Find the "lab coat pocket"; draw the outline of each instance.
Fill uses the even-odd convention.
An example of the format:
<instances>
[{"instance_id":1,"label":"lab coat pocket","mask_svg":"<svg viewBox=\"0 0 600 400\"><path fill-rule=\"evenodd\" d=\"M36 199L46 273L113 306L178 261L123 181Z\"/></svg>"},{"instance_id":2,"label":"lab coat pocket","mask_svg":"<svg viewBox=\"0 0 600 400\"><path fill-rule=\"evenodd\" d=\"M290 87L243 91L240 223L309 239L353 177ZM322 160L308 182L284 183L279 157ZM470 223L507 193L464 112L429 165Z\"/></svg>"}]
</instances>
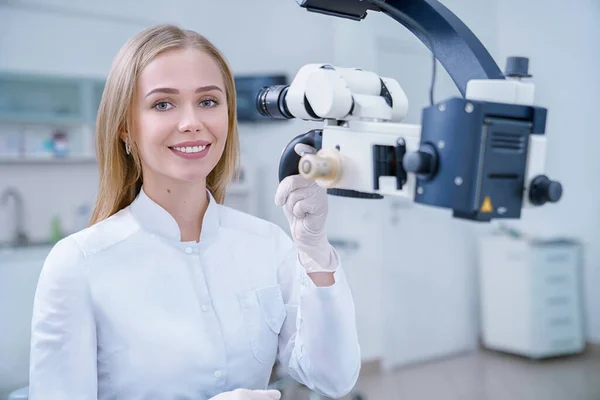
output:
<instances>
[{"instance_id":1,"label":"lab coat pocket","mask_svg":"<svg viewBox=\"0 0 600 400\"><path fill-rule=\"evenodd\" d=\"M281 289L279 285L271 286L245 292L240 294L239 298L245 325L253 355L261 363L273 363L277 354L278 342L278 337L285 319L286 315Z\"/></svg>"}]
</instances>

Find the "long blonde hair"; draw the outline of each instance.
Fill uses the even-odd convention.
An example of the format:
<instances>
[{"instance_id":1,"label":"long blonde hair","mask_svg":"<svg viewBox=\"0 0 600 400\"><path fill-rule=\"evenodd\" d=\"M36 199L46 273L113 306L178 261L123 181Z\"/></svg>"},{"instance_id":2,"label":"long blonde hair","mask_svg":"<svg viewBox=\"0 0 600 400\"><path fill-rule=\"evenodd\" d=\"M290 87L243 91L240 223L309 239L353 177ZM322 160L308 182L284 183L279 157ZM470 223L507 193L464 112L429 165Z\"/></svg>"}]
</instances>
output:
<instances>
[{"instance_id":1,"label":"long blonde hair","mask_svg":"<svg viewBox=\"0 0 600 400\"><path fill-rule=\"evenodd\" d=\"M131 154L127 155L122 136L132 130L132 117L131 113L137 79L147 64L164 51L192 47L199 49L212 57L220 67L223 76L228 109L228 133L223 155L215 167L207 177L206 185L218 203L224 203L226 189L237 171L239 156L239 141L237 129L236 96L234 79L227 61L217 48L207 39L198 33L171 25L165 24L152 27L142 31L128 41L120 50L113 62L107 78L98 111L96 126L96 151L100 174L99 191L90 224L94 224L107 218L131 204L139 192L142 185L142 176L141 161L133 143L131 145Z\"/></svg>"}]
</instances>

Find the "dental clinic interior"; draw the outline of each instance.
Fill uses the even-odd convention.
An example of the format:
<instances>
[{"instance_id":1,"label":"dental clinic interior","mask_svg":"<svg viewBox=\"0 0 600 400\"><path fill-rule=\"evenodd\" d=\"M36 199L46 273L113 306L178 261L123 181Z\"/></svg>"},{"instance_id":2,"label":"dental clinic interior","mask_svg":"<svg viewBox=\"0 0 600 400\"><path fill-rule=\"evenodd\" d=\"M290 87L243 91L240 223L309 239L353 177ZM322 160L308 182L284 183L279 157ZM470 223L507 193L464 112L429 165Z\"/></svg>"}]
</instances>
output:
<instances>
[{"instance_id":1,"label":"dental clinic interior","mask_svg":"<svg viewBox=\"0 0 600 400\"><path fill-rule=\"evenodd\" d=\"M272 0L174 0L169 2L153 0L0 0L0 400L28 399L32 311L39 278L50 250L64 238L88 227L99 189L99 170L96 152L96 117L112 61L120 47L137 32L153 25L169 23L199 32L223 52L235 78L240 156L239 172L226 190L224 205L270 222L291 234L287 219L275 200L284 161L328 189L327 238L339 256L353 296L361 361L360 373L346 400L600 400L600 168L598 122L600 99L600 2L589 0L399 0L380 3L368 1ZM281 391L282 399L315 400L328 398L274 370L271 385ZM288 154L291 142L309 132L318 132L317 155ZM319 158L336 170L309 172L297 163ZM367 93L368 82L374 82L378 90Z\"/></svg>"}]
</instances>

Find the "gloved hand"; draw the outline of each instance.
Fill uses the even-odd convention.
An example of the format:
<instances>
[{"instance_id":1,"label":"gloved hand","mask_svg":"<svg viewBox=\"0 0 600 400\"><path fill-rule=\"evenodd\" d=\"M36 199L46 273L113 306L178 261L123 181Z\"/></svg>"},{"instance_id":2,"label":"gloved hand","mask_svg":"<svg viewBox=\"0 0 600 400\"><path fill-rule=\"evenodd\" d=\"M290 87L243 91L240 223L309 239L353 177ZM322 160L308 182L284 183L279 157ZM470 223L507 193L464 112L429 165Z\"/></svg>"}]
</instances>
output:
<instances>
[{"instance_id":1,"label":"gloved hand","mask_svg":"<svg viewBox=\"0 0 600 400\"><path fill-rule=\"evenodd\" d=\"M255 390L241 389L237 389L229 392L225 392L211 398L210 400L279 400L281 397L281 393L277 390Z\"/></svg>"},{"instance_id":2,"label":"gloved hand","mask_svg":"<svg viewBox=\"0 0 600 400\"><path fill-rule=\"evenodd\" d=\"M300 261L307 273L316 272L333 272L337 269L339 262L335 251L328 241L325 229L328 210L328 202L326 189L322 188L313 181L307 180L298 175L287 176L279 185L275 197L276 205L282 207L291 229L291 233L297 247ZM309 146L304 146L303 152L307 148L315 150Z\"/></svg>"}]
</instances>

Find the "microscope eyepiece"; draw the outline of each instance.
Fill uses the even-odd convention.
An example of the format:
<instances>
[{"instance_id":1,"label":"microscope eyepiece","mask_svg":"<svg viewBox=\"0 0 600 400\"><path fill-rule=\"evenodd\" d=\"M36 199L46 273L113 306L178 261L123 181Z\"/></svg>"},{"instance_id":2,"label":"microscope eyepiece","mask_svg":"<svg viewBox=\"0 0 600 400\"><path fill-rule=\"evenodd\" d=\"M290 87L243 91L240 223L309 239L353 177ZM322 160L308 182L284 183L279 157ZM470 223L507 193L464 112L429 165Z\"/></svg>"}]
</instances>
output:
<instances>
[{"instance_id":1,"label":"microscope eyepiece","mask_svg":"<svg viewBox=\"0 0 600 400\"><path fill-rule=\"evenodd\" d=\"M263 87L258 93L256 97L256 107L259 113L264 116L275 119L293 119L294 117L289 110L286 104L286 95L290 85L276 85L272 86Z\"/></svg>"}]
</instances>

